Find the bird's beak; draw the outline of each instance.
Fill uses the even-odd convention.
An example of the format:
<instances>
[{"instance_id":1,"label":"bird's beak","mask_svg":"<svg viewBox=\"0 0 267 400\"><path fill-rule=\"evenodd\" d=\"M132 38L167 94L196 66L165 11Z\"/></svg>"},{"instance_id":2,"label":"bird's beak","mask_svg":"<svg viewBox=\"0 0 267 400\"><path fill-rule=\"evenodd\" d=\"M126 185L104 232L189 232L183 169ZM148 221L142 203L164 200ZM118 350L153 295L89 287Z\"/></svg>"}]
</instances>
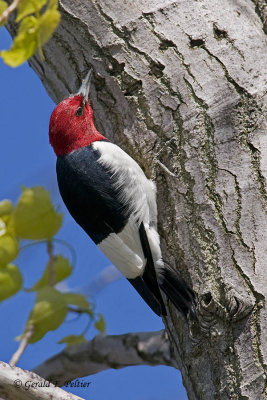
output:
<instances>
[{"instance_id":1,"label":"bird's beak","mask_svg":"<svg viewBox=\"0 0 267 400\"><path fill-rule=\"evenodd\" d=\"M82 82L82 84L78 92L78 95L83 96L83 101L85 105L87 104L89 95L91 80L93 71L91 68Z\"/></svg>"}]
</instances>

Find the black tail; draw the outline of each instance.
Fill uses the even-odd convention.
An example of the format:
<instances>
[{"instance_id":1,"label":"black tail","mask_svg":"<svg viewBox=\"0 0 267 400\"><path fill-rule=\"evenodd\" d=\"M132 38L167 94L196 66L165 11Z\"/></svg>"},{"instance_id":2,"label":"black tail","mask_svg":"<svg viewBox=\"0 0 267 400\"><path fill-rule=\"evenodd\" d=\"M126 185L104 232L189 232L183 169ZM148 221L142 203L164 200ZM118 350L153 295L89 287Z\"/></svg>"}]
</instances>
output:
<instances>
[{"instance_id":1,"label":"black tail","mask_svg":"<svg viewBox=\"0 0 267 400\"><path fill-rule=\"evenodd\" d=\"M182 279L176 271L171 268L168 264L164 262L164 266L160 267L156 267L159 286L161 289L171 301L175 306L183 315L187 319L189 314L194 318L196 318L195 300L195 296L193 291L189 287L186 282Z\"/></svg>"},{"instance_id":2,"label":"black tail","mask_svg":"<svg viewBox=\"0 0 267 400\"><path fill-rule=\"evenodd\" d=\"M160 290L161 289L186 319L189 313L192 317L196 318L195 303L195 297L194 293L176 271L171 268L165 261L162 266L154 265L150 247L145 228L142 222L139 229L141 243L147 262L144 273L141 279L143 283L141 291L140 289L140 282L138 282L138 289L135 285L136 289L141 295L150 307L159 315L166 315L167 313ZM150 291L152 296L148 296L149 291L144 292L143 287L146 286ZM161 309L161 313L157 312L160 304Z\"/></svg>"},{"instance_id":3,"label":"black tail","mask_svg":"<svg viewBox=\"0 0 267 400\"><path fill-rule=\"evenodd\" d=\"M159 316L162 316L162 306L158 300L147 286L142 277L138 277L134 279L128 279L128 280L133 286L140 295L151 309ZM163 315L166 315L166 311L165 314ZM164 309L165 311L165 306Z\"/></svg>"},{"instance_id":4,"label":"black tail","mask_svg":"<svg viewBox=\"0 0 267 400\"><path fill-rule=\"evenodd\" d=\"M140 238L143 251L146 258L146 265L145 270L143 274L142 279L145 284L150 291L157 300L160 305L161 309L160 315L167 315L167 313L161 293L159 287L157 276L153 259L150 247L145 228L143 222L142 222L139 229Z\"/></svg>"}]
</instances>

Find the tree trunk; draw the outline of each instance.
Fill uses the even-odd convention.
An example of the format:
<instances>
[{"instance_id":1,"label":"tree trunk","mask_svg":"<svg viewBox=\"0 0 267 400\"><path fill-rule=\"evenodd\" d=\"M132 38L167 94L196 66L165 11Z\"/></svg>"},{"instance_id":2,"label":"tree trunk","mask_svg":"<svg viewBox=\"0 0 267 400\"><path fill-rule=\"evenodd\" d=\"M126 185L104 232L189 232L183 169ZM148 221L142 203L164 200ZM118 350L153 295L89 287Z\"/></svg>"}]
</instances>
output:
<instances>
[{"instance_id":1,"label":"tree trunk","mask_svg":"<svg viewBox=\"0 0 267 400\"><path fill-rule=\"evenodd\" d=\"M95 72L91 97L97 128L136 159L148 175L156 180L158 189L159 230L165 259L178 270L197 294L199 321L188 326L172 305L168 305L168 317L164 320L181 371L189 399L263 399L266 388L267 337L265 300L267 290L266 265L267 243L267 136L264 130L264 96L266 92L266 30L264 0L181 0L176 2L168 0L86 0L61 0L62 21L59 28L44 50L45 63L34 57L30 63L42 80L50 96L57 102L77 90L83 77L91 66Z\"/></svg>"}]
</instances>

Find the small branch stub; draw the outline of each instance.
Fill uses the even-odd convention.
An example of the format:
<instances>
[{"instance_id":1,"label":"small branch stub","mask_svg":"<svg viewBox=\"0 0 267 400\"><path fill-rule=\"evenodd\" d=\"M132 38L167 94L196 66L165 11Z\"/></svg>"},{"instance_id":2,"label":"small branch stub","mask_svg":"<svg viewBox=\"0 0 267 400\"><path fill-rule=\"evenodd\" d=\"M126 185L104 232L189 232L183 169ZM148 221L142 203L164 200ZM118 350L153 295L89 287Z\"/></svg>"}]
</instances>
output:
<instances>
[{"instance_id":1,"label":"small branch stub","mask_svg":"<svg viewBox=\"0 0 267 400\"><path fill-rule=\"evenodd\" d=\"M22 338L18 349L13 355L10 361L10 366L13 367L16 365L26 348L29 343L30 338L33 336L34 332L34 327L31 323L26 329L25 333L24 333Z\"/></svg>"}]
</instances>

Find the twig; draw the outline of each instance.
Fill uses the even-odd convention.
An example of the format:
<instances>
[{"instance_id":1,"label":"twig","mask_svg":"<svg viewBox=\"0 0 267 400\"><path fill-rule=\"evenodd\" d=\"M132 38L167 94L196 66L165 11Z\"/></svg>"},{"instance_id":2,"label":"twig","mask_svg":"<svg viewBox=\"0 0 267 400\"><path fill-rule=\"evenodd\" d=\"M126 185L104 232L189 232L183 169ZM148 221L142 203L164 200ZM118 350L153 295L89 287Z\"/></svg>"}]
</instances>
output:
<instances>
[{"instance_id":1,"label":"twig","mask_svg":"<svg viewBox=\"0 0 267 400\"><path fill-rule=\"evenodd\" d=\"M34 332L34 326L30 324L27 328L25 334L24 333L22 339L20 342L18 349L13 355L11 359L9 364L13 367L16 365L27 346L31 337L33 336Z\"/></svg>"},{"instance_id":2,"label":"twig","mask_svg":"<svg viewBox=\"0 0 267 400\"><path fill-rule=\"evenodd\" d=\"M56 280L55 272L54 267L55 256L53 254L53 244L51 240L48 240L47 243L47 250L49 257L48 267L49 269L49 283L52 287L55 284Z\"/></svg>"},{"instance_id":3,"label":"twig","mask_svg":"<svg viewBox=\"0 0 267 400\"><path fill-rule=\"evenodd\" d=\"M77 314L81 314L85 313L84 309L80 308L81 307L76 308L68 306L67 308L68 312L77 313Z\"/></svg>"},{"instance_id":4,"label":"twig","mask_svg":"<svg viewBox=\"0 0 267 400\"><path fill-rule=\"evenodd\" d=\"M71 263L73 267L75 267L77 262L77 256L75 250L72 245L71 245L67 242L64 240L57 238L53 238L53 243L58 243L66 247L70 251L71 255ZM47 239L43 240L40 240L28 243L20 247L20 251L28 248L34 246L41 244L47 244Z\"/></svg>"},{"instance_id":5,"label":"twig","mask_svg":"<svg viewBox=\"0 0 267 400\"><path fill-rule=\"evenodd\" d=\"M13 11L15 11L18 6L18 5L20 1L21 0L14 0L10 5L10 6L6 8L6 9L2 14L0 17L0 26L7 18L8 20L8 18Z\"/></svg>"},{"instance_id":6,"label":"twig","mask_svg":"<svg viewBox=\"0 0 267 400\"><path fill-rule=\"evenodd\" d=\"M156 160L156 163L169 175L173 177L178 177L173 173L162 163L158 160Z\"/></svg>"}]
</instances>

